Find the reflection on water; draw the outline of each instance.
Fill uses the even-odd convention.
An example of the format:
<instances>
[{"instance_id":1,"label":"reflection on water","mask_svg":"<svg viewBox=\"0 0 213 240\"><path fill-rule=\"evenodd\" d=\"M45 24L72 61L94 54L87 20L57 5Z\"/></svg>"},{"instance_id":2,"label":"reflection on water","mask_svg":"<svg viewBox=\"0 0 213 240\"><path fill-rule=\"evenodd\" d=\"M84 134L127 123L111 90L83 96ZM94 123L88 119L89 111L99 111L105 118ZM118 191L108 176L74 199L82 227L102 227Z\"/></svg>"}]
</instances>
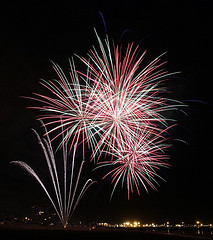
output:
<instances>
[{"instance_id":1,"label":"reflection on water","mask_svg":"<svg viewBox=\"0 0 213 240\"><path fill-rule=\"evenodd\" d=\"M200 234L203 235L204 233L204 231L199 229L198 228L197 233L199 236Z\"/></svg>"},{"instance_id":2,"label":"reflection on water","mask_svg":"<svg viewBox=\"0 0 213 240\"><path fill-rule=\"evenodd\" d=\"M114 228L76 228L66 228L66 230L58 229L47 229L43 228L37 229L27 229L23 228L11 229L5 227L4 232L0 231L0 239L5 240L3 239L27 240L32 239L33 235L33 239L46 240L50 238L57 238L65 240L77 240L75 239L82 240L109 240L120 239L124 240L128 239L137 240L135 239L146 240L176 240L178 239L183 240L187 239L190 240L209 239L213 239L213 228L198 228L194 227L190 228L189 227L183 228L177 228L169 227L153 229L149 228L132 229ZM3 233L7 235L7 238L2 239L1 237Z\"/></svg>"},{"instance_id":3,"label":"reflection on water","mask_svg":"<svg viewBox=\"0 0 213 240\"><path fill-rule=\"evenodd\" d=\"M196 240L196 236L198 236L203 238L207 237L207 239L213 239L213 228L211 227L200 228L192 227L177 228L171 227L164 227L166 228L161 228L150 230L153 232L165 234L171 235L184 236L194 236ZM149 231L148 228L147 231Z\"/></svg>"}]
</instances>

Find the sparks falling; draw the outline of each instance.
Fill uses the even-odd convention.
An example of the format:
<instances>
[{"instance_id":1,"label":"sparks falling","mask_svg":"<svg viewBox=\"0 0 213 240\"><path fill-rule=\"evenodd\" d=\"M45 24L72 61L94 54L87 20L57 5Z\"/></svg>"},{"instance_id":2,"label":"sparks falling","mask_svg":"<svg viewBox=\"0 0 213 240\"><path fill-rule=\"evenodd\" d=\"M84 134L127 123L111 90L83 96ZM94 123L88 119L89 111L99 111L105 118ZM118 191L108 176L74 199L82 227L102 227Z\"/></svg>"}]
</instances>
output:
<instances>
[{"instance_id":1,"label":"sparks falling","mask_svg":"<svg viewBox=\"0 0 213 240\"><path fill-rule=\"evenodd\" d=\"M45 184L34 170L26 163L22 161L16 161L10 162L20 166L25 170L33 177L37 180L46 194L55 210L62 224L65 229L69 219L72 216L78 204L85 192L94 182L90 179L88 179L79 191L79 181L84 163L83 159L80 164L76 164L75 153L76 155L76 146L75 144L73 154L70 161L68 158L67 149L67 143L63 143L63 161L61 162L56 161L53 150L51 141L45 127L46 132L46 136L42 140L37 131L33 130L37 137L39 144L40 144L46 159L46 161L51 179L54 190L55 195L53 194L51 195L49 190L51 186L46 187ZM59 165L63 165L63 179L59 178ZM70 168L71 170L67 169ZM63 137L63 131L62 134Z\"/></svg>"}]
</instances>

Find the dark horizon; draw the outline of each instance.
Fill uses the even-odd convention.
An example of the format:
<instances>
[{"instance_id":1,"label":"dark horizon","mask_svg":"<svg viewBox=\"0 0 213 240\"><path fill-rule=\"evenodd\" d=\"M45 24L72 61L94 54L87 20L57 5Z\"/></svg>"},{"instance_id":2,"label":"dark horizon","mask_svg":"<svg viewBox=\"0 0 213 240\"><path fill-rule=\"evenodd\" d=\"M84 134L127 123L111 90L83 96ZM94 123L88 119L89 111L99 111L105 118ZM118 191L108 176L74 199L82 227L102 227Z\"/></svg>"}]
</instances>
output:
<instances>
[{"instance_id":1,"label":"dark horizon","mask_svg":"<svg viewBox=\"0 0 213 240\"><path fill-rule=\"evenodd\" d=\"M97 43L93 28L95 27L103 39L105 35L105 28L99 11L103 14L109 38L114 39L116 43L133 41L140 46L141 52L147 49L146 60L150 61L164 52L163 60L168 61L166 67L169 72L181 71L172 82L170 87L174 98L187 103L189 107L183 110L188 114L178 113L177 117L179 126L173 130L174 137L184 140L188 143L173 142L173 146L169 151L171 158L171 169L162 169L162 174L166 182L161 181L157 193L149 189L148 195L143 189L140 196L134 194L128 201L126 192L121 190L115 194L110 203L110 197L112 186L107 182L101 181L102 174L95 172L90 173L99 183L91 187L85 195L76 210L74 217L95 221L116 221L134 218L152 222L175 221L194 222L198 220L209 223L213 222L213 208L212 147L212 92L211 88L212 78L211 65L213 9L212 1L179 1L175 3L163 1L154 4L150 1L117 2L113 1L77 1L66 2L50 1L38 4L35 0L30 3L1 3L1 36L0 41L2 48L0 56L1 96L1 148L0 171L0 211L22 213L28 212L33 204L50 204L43 191L35 180L17 166L11 165L10 161L22 160L35 167L38 160L40 164L46 164L36 138L32 133L31 127L39 131L40 126L36 119L38 111L26 109L32 102L20 96L32 96L32 92L39 92L44 90L39 83L40 78L48 80L56 77L52 68L49 59L59 64L66 73L69 67L68 58L76 54L85 56L90 48Z\"/></svg>"}]
</instances>

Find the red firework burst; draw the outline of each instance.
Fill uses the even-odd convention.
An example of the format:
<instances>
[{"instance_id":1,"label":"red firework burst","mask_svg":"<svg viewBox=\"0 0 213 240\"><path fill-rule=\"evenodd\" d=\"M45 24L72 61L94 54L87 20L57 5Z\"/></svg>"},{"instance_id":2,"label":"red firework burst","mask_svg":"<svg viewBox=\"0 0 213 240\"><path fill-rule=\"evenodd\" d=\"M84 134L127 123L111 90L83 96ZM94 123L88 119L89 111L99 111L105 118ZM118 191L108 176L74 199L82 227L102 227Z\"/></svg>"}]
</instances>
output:
<instances>
[{"instance_id":1,"label":"red firework burst","mask_svg":"<svg viewBox=\"0 0 213 240\"><path fill-rule=\"evenodd\" d=\"M180 102L168 99L162 96L166 91L164 84L166 79L172 74L161 68L165 63L158 57L152 61L147 65L143 66L145 53L139 54L138 46L134 48L134 44L129 44L125 50L113 43L113 51L107 36L104 43L103 43L96 33L99 44L99 49L94 48L90 50L88 60L82 57L79 57L87 68L87 72L76 71L73 59L70 63L70 81L66 76L59 66L55 63L53 66L59 78L57 81L45 81L41 83L44 87L50 91L51 96L34 93L35 99L42 104L33 108L46 112L40 119L47 121L45 124L52 128L48 133L52 132L56 133L54 139L58 137L61 133L57 134L57 130L62 127L66 133L62 142L62 144L72 139L69 149L73 148L74 143L83 144L83 154L86 141L92 149L92 159L99 161L100 157L103 152L112 156L110 161L101 161L102 166L111 165L116 167L105 176L111 176L114 186L113 193L119 182L126 183L129 197L135 185L138 193L141 185L147 190L146 184L155 189L156 177L160 177L155 170L161 167L168 167L166 161L169 157L163 152L169 146L165 144L166 139L165 135L170 125L171 119L167 119L164 113L173 110L184 105Z\"/></svg>"}]
</instances>

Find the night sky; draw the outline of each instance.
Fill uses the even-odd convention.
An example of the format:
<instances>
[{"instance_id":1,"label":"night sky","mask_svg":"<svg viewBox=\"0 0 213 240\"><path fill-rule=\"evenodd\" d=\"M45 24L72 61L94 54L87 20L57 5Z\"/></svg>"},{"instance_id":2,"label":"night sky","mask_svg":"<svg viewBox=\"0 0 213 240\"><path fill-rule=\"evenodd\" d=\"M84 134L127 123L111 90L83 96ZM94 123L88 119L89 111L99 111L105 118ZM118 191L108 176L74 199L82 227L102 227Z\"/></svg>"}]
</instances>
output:
<instances>
[{"instance_id":1,"label":"night sky","mask_svg":"<svg viewBox=\"0 0 213 240\"><path fill-rule=\"evenodd\" d=\"M76 54L85 56L92 45L98 45L93 28L95 27L102 38L105 36L105 29L99 10L103 14L106 24L108 35L118 43L124 31L129 30L123 36L121 42L133 41L140 46L141 51L148 50L146 57L148 61L164 52L168 52L162 59L168 61L167 68L170 72L175 71L181 71L169 86L175 99L181 100L189 105L184 114L179 112L175 116L179 122L179 126L173 130L174 138L183 139L187 144L173 142L173 146L170 151L172 167L168 170L162 170L162 175L167 182L159 182L161 186L156 193L150 189L149 194L142 190L141 196L133 195L128 202L126 191L117 192L110 203L110 194L112 189L109 183L101 181L102 172L90 173L99 183L90 188L82 200L75 213L74 219L93 221L113 221L117 222L129 219L138 219L145 222L184 221L193 223L197 220L213 223L213 196L212 121L212 52L213 4L211 0L175 1L128 1L51 1L34 1L10 3L9 1L0 1L0 44L1 124L0 139L1 143L0 168L0 210L7 213L24 214L30 211L32 204L50 204L37 182L17 166L10 165L9 161L20 160L25 161L36 169L43 168L46 164L31 128L40 129L39 125L35 119L39 113L25 108L33 103L29 100L19 96L32 96L32 92L40 92L44 91L39 84L40 77L47 80L56 77L51 65L50 59L58 63L65 70L69 68L68 58Z\"/></svg>"}]
</instances>

